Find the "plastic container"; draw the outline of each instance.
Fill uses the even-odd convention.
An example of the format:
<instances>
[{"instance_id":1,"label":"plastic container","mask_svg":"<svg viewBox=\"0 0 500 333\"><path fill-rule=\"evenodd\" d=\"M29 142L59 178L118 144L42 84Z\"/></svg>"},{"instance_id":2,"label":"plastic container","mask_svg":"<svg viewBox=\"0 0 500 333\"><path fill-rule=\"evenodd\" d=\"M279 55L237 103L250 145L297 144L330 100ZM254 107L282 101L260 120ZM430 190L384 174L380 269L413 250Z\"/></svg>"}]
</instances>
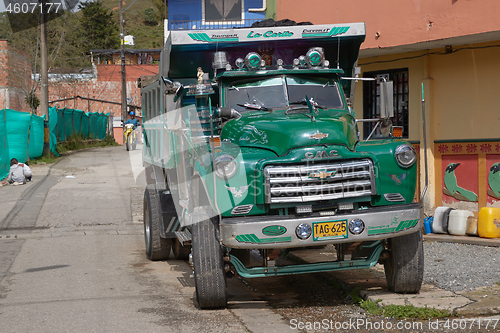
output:
<instances>
[{"instance_id":1,"label":"plastic container","mask_svg":"<svg viewBox=\"0 0 500 333\"><path fill-rule=\"evenodd\" d=\"M448 226L449 214L453 209L454 208L446 207L437 207L435 211L433 224L432 227L432 231L435 233L442 233L447 234L448 232Z\"/></svg>"},{"instance_id":2,"label":"plastic container","mask_svg":"<svg viewBox=\"0 0 500 333\"><path fill-rule=\"evenodd\" d=\"M478 219L478 236L486 238L500 238L500 208L490 207L484 207L480 209Z\"/></svg>"},{"instance_id":3,"label":"plastic container","mask_svg":"<svg viewBox=\"0 0 500 333\"><path fill-rule=\"evenodd\" d=\"M425 234L429 234L433 232L432 231L433 217L426 217L424 220L424 224Z\"/></svg>"},{"instance_id":4,"label":"plastic container","mask_svg":"<svg viewBox=\"0 0 500 333\"><path fill-rule=\"evenodd\" d=\"M448 233L453 235L464 236L466 235L467 223L467 218L474 215L472 211L464 210L453 210L449 213L448 228Z\"/></svg>"},{"instance_id":5,"label":"plastic container","mask_svg":"<svg viewBox=\"0 0 500 333\"><path fill-rule=\"evenodd\" d=\"M466 235L474 236L478 236L478 217L476 216L470 216L472 217L468 217L467 220Z\"/></svg>"}]
</instances>

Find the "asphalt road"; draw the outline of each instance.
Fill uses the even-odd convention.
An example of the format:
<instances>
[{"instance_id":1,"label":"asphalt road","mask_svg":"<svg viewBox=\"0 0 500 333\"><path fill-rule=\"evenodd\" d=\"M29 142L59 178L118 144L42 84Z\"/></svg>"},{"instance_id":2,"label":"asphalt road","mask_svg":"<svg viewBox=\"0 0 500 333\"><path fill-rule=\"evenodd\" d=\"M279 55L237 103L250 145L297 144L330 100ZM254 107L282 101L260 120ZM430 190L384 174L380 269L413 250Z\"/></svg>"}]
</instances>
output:
<instances>
[{"instance_id":1,"label":"asphalt road","mask_svg":"<svg viewBox=\"0 0 500 333\"><path fill-rule=\"evenodd\" d=\"M194 300L194 285L191 268L185 261L150 262L145 258L142 221L143 176L140 172L140 150L127 153L123 147L93 149L68 155L51 166L33 166L34 182L21 186L0 186L0 332L265 332L290 332L289 325L264 302L252 295L252 291L238 279L230 279L230 292L237 300L229 310L199 311Z\"/></svg>"},{"instance_id":2,"label":"asphalt road","mask_svg":"<svg viewBox=\"0 0 500 333\"><path fill-rule=\"evenodd\" d=\"M0 332L277 332L317 332L334 331L336 327L345 332L373 332L369 325L392 325L387 331L412 332L435 332L443 329L431 329L427 321L408 321L369 316L358 306L352 304L353 300L343 281L356 281L355 286L384 287L386 282L371 271L349 271L324 274L311 274L247 280L236 277L228 280L229 305L227 309L208 311L199 309L195 301L192 270L187 262L174 260L152 262L145 259L142 220L142 204L144 183L140 150L126 152L124 147L94 148L60 158L54 165L32 167L34 181L22 186L0 186ZM397 325L403 325L404 329L396 329Z\"/></svg>"}]
</instances>

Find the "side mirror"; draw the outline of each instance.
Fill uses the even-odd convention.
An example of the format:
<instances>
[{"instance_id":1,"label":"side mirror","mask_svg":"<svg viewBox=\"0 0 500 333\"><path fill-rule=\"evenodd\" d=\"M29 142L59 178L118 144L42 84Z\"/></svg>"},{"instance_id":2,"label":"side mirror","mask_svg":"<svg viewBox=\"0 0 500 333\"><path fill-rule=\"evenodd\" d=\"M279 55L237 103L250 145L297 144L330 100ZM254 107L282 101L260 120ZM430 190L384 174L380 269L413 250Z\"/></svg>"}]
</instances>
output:
<instances>
[{"instance_id":1,"label":"side mirror","mask_svg":"<svg viewBox=\"0 0 500 333\"><path fill-rule=\"evenodd\" d=\"M380 118L389 118L394 116L393 101L393 81L381 81L380 84Z\"/></svg>"},{"instance_id":2,"label":"side mirror","mask_svg":"<svg viewBox=\"0 0 500 333\"><path fill-rule=\"evenodd\" d=\"M380 131L383 136L389 136L392 132L393 125L391 119L389 118L382 118L381 120L380 127Z\"/></svg>"}]
</instances>

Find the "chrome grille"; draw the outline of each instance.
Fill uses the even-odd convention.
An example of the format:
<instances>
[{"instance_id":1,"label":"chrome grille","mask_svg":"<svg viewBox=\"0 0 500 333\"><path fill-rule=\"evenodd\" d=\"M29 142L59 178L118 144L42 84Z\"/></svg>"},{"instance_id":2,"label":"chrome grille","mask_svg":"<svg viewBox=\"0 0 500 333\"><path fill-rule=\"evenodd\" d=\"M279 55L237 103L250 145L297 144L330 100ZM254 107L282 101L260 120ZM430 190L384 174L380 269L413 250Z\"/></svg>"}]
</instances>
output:
<instances>
[{"instance_id":1,"label":"chrome grille","mask_svg":"<svg viewBox=\"0 0 500 333\"><path fill-rule=\"evenodd\" d=\"M264 168L266 195L266 203L284 203L305 202L357 197L375 195L376 189L374 178L373 163L368 159L352 160L338 162L317 164L276 166L272 165Z\"/></svg>"}]
</instances>

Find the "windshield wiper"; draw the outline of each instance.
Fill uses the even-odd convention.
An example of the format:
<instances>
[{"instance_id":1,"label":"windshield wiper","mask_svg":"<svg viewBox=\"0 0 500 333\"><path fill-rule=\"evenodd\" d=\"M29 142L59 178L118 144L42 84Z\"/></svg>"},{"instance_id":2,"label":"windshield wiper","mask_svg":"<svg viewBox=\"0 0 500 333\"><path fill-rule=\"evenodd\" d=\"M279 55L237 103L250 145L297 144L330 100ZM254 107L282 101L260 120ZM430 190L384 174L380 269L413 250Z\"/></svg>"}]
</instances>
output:
<instances>
[{"instance_id":1,"label":"windshield wiper","mask_svg":"<svg viewBox=\"0 0 500 333\"><path fill-rule=\"evenodd\" d=\"M266 111L271 111L271 109L264 106L259 105L255 104L246 103L244 104L237 104L238 106L243 107L250 109Z\"/></svg>"},{"instance_id":2,"label":"windshield wiper","mask_svg":"<svg viewBox=\"0 0 500 333\"><path fill-rule=\"evenodd\" d=\"M307 102L304 100L300 100L302 101L289 102L289 105L299 104L300 105L307 105ZM313 102L313 104L316 108L323 109L327 109L326 107L319 105L315 102ZM293 108L291 107L290 107L289 110Z\"/></svg>"}]
</instances>

